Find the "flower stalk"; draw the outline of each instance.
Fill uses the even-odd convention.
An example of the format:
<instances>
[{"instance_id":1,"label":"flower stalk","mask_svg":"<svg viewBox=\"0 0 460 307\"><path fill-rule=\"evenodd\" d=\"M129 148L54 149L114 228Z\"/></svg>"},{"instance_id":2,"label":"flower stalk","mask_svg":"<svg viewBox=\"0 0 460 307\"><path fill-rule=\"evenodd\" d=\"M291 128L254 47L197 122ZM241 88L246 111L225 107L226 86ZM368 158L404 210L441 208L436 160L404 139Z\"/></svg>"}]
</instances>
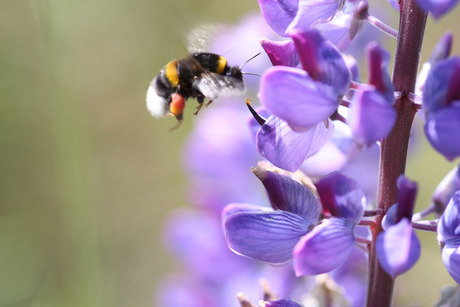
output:
<instances>
[{"instance_id":1,"label":"flower stalk","mask_svg":"<svg viewBox=\"0 0 460 307\"><path fill-rule=\"evenodd\" d=\"M401 0L400 5L400 20L393 75L395 90L401 92L401 97L397 100L395 105L398 115L397 120L390 134L382 141L381 146L379 181L377 196L377 208L383 210L383 214L377 218L377 224L371 228L373 238L369 257L370 275L367 302L367 306L391 306L394 279L382 269L376 255L375 244L377 235L382 232L381 221L388 208L397 201L397 180L400 175L405 173L408 145L412 123L417 107L408 96L414 91L420 54L423 38L427 15L419 9L413 0Z\"/></svg>"}]
</instances>

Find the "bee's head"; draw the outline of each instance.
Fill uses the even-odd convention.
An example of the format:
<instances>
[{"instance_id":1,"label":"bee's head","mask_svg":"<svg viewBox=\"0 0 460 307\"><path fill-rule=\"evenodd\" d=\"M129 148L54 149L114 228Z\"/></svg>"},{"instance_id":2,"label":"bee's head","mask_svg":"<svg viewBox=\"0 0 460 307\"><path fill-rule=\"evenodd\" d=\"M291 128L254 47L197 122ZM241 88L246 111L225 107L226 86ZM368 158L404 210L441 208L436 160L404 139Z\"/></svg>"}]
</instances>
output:
<instances>
[{"instance_id":1,"label":"bee's head","mask_svg":"<svg viewBox=\"0 0 460 307\"><path fill-rule=\"evenodd\" d=\"M243 76L242 72L240 68L236 66L233 66L232 68L231 66L228 72L228 75L236 78L240 80L242 80Z\"/></svg>"}]
</instances>

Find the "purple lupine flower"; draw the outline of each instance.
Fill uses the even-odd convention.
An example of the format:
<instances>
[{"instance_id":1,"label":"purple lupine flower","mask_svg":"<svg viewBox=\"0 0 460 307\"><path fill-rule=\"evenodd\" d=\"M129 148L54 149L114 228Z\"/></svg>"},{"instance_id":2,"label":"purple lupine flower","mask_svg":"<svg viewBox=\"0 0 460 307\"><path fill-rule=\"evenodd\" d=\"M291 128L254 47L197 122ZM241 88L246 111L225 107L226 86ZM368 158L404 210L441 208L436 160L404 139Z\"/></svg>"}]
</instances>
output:
<instances>
[{"instance_id":1,"label":"purple lupine flower","mask_svg":"<svg viewBox=\"0 0 460 307\"><path fill-rule=\"evenodd\" d=\"M315 275L331 271L335 269L346 261L353 249L355 243L354 230L355 225L359 222L362 217L366 203L363 192L355 181L339 173L335 172L321 179L315 184L323 207L323 212L331 217L315 228L309 233L301 238L294 248L294 267L297 275Z\"/></svg>"},{"instance_id":2,"label":"purple lupine flower","mask_svg":"<svg viewBox=\"0 0 460 307\"><path fill-rule=\"evenodd\" d=\"M305 160L307 158L316 153L327 141L331 136L335 127L328 119L324 122L318 124L309 130L302 132L295 131L283 120L273 116L269 116L265 123L260 126L253 117L251 118L249 124L254 135L257 147L261 155L277 167L290 171L296 171ZM269 115L268 111L258 108L259 114Z\"/></svg>"},{"instance_id":3,"label":"purple lupine flower","mask_svg":"<svg viewBox=\"0 0 460 307\"><path fill-rule=\"evenodd\" d=\"M417 5L424 11L427 12L431 13L435 19L438 19L451 10L457 5L458 0L445 0L441 1L437 0L416 0Z\"/></svg>"},{"instance_id":4,"label":"purple lupine flower","mask_svg":"<svg viewBox=\"0 0 460 307\"><path fill-rule=\"evenodd\" d=\"M315 81L304 71L299 69L281 66L277 66L266 70L262 77L260 91L260 100L265 107L275 116L284 120L295 130L300 132L310 129L327 118L334 113L339 104L339 96L335 89L327 85Z\"/></svg>"},{"instance_id":5,"label":"purple lupine flower","mask_svg":"<svg viewBox=\"0 0 460 307\"><path fill-rule=\"evenodd\" d=\"M375 199L378 180L378 164L380 149L377 143L368 147L358 146L354 140L349 126L339 121L334 121L334 132L329 142L324 145L317 153L310 157L301 165L300 169L308 175L313 177L324 176L335 171L339 171L343 174L351 177L359 183L368 201Z\"/></svg>"},{"instance_id":6,"label":"purple lupine flower","mask_svg":"<svg viewBox=\"0 0 460 307\"><path fill-rule=\"evenodd\" d=\"M415 88L415 92L418 96L422 94L423 88L427 78L432 66L443 60L447 59L450 55L452 47L453 36L451 32L447 31L439 40L435 46L432 52L428 61L424 63L420 72L417 77Z\"/></svg>"},{"instance_id":7,"label":"purple lupine flower","mask_svg":"<svg viewBox=\"0 0 460 307\"><path fill-rule=\"evenodd\" d=\"M374 41L366 45L366 52L368 57L369 67L369 84L374 86L378 92L380 92L385 98L388 103L392 104L394 100L394 86L391 80L391 78L388 72L388 68L390 59L390 54L376 42Z\"/></svg>"},{"instance_id":8,"label":"purple lupine flower","mask_svg":"<svg viewBox=\"0 0 460 307\"><path fill-rule=\"evenodd\" d=\"M347 120L357 142L368 146L379 140L387 136L396 121L397 113L393 107L394 97L394 87L388 73L388 62L390 58L389 53L379 46L376 42L372 42L367 47L367 51L369 62L369 84L374 86L376 89L359 91L355 92L352 99L352 106Z\"/></svg>"},{"instance_id":9,"label":"purple lupine flower","mask_svg":"<svg viewBox=\"0 0 460 307\"><path fill-rule=\"evenodd\" d=\"M310 76L314 80L333 87L341 96L349 89L351 76L342 54L338 51L336 47L323 37L319 31L315 30L297 31L299 30L292 30L288 33L293 40L297 50L302 67Z\"/></svg>"},{"instance_id":10,"label":"purple lupine flower","mask_svg":"<svg viewBox=\"0 0 460 307\"><path fill-rule=\"evenodd\" d=\"M368 3L365 1L346 1L342 10L337 12L331 20L327 22L319 22L314 25L314 28L319 30L325 38L331 42L341 51L343 51L347 49L361 30L363 23L363 15L368 9Z\"/></svg>"},{"instance_id":11,"label":"purple lupine flower","mask_svg":"<svg viewBox=\"0 0 460 307\"><path fill-rule=\"evenodd\" d=\"M460 284L460 252L459 248L460 236L459 228L460 224L460 191L457 191L452 197L441 218L438 224L437 237L441 250L443 262L449 273L456 282Z\"/></svg>"},{"instance_id":12,"label":"purple lupine flower","mask_svg":"<svg viewBox=\"0 0 460 307\"><path fill-rule=\"evenodd\" d=\"M285 0L281 1L271 0L258 0L262 15L269 26L278 34L282 36L286 36L286 31L289 26L296 17L299 6L299 0Z\"/></svg>"},{"instance_id":13,"label":"purple lupine flower","mask_svg":"<svg viewBox=\"0 0 460 307\"><path fill-rule=\"evenodd\" d=\"M261 11L268 25L277 33L282 36L286 37L290 36L289 32L293 30L302 32L307 30L314 29L321 31L325 37L338 47L342 51L347 48L361 27L362 21L362 10L367 10L367 1L322 0L309 1L303 0L284 0L280 1L266 0L259 0Z\"/></svg>"},{"instance_id":14,"label":"purple lupine flower","mask_svg":"<svg viewBox=\"0 0 460 307\"><path fill-rule=\"evenodd\" d=\"M321 20L326 21L333 17L337 10L344 6L342 0L318 0L314 1L298 0L284 0L280 1L268 0L259 0L259 4L263 16L268 25L277 33L282 36L288 36L287 31L294 28L306 30L311 28L314 23Z\"/></svg>"},{"instance_id":15,"label":"purple lupine flower","mask_svg":"<svg viewBox=\"0 0 460 307\"><path fill-rule=\"evenodd\" d=\"M330 140L318 152L303 163L300 169L306 174L311 177L325 176L330 173L340 170L349 162L350 158L354 158L359 150L352 137L349 126L340 121L334 121L334 132Z\"/></svg>"},{"instance_id":16,"label":"purple lupine flower","mask_svg":"<svg viewBox=\"0 0 460 307\"><path fill-rule=\"evenodd\" d=\"M394 278L398 275L402 274L410 269L417 261L420 256L420 243L411 226L411 220L418 187L416 182L411 181L402 175L398 179L397 184L399 189L398 194L398 202L389 209L382 223L382 227L386 230L379 234L376 241L376 250L378 258L383 269Z\"/></svg>"},{"instance_id":17,"label":"purple lupine flower","mask_svg":"<svg viewBox=\"0 0 460 307\"><path fill-rule=\"evenodd\" d=\"M260 43L263 48L268 56L273 66L277 66L280 65L284 66L295 67L299 66L300 62L293 40L275 41L267 39L261 39Z\"/></svg>"},{"instance_id":18,"label":"purple lupine flower","mask_svg":"<svg viewBox=\"0 0 460 307\"><path fill-rule=\"evenodd\" d=\"M320 212L319 202L312 192L296 181L286 176L271 172L257 167L254 172L264 185L268 193L273 210L269 210L258 207L242 204L232 204L226 207L223 213L224 230L228 246L234 251L245 256L271 263L284 263L292 259L292 249L302 236L309 232L317 222Z\"/></svg>"},{"instance_id":19,"label":"purple lupine flower","mask_svg":"<svg viewBox=\"0 0 460 307\"><path fill-rule=\"evenodd\" d=\"M449 160L453 160L455 157L460 156L460 138L458 138L458 131L460 131L460 57L452 57L441 61L432 67L425 83L423 93L423 109L426 115L426 123L424 129L426 137L432 146Z\"/></svg>"},{"instance_id":20,"label":"purple lupine flower","mask_svg":"<svg viewBox=\"0 0 460 307\"><path fill-rule=\"evenodd\" d=\"M390 133L393 126L396 121L397 114L392 105L388 103L384 96L377 91L373 90L357 91L353 97L351 109L347 120L353 132L354 137L359 144L363 144L369 146L378 141L386 137Z\"/></svg>"},{"instance_id":21,"label":"purple lupine flower","mask_svg":"<svg viewBox=\"0 0 460 307\"><path fill-rule=\"evenodd\" d=\"M281 66L276 66L267 70L262 77L259 95L261 102L273 115L286 121L295 131L306 131L326 119L336 111L339 105L341 96L348 90L350 83L350 73L340 52L330 43L322 38L318 31L310 30L311 31L299 32L291 31L290 34L294 42L303 70L296 68Z\"/></svg>"}]
</instances>

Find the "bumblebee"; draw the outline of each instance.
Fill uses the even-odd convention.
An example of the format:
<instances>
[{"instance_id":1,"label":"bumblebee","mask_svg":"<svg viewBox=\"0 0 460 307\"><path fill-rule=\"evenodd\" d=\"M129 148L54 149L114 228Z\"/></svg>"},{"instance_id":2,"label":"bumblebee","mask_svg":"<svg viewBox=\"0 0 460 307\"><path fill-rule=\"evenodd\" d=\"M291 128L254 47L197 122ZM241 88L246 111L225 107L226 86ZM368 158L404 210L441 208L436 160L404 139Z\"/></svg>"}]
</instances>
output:
<instances>
[{"instance_id":1,"label":"bumblebee","mask_svg":"<svg viewBox=\"0 0 460 307\"><path fill-rule=\"evenodd\" d=\"M191 54L186 58L170 61L151 82L147 92L146 99L147 108L154 117L164 117L168 115L175 116L178 121L177 128L182 121L186 101L190 98L194 98L199 102L196 110L195 115L199 112L206 98L210 101L206 102L206 106L219 97L242 93L245 89L241 68L252 58L245 62L241 67L233 66L228 66L226 58L217 54L204 52L197 52Z\"/></svg>"}]
</instances>

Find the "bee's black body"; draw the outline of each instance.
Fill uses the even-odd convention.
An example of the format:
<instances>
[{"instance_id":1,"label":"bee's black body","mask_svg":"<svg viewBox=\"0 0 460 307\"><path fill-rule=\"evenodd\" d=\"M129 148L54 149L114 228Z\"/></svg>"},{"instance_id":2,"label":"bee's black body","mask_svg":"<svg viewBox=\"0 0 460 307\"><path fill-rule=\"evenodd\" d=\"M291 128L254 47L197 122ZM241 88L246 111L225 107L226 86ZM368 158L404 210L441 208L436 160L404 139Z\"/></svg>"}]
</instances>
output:
<instances>
[{"instance_id":1,"label":"bee's black body","mask_svg":"<svg viewBox=\"0 0 460 307\"><path fill-rule=\"evenodd\" d=\"M173 94L183 98L184 102L189 98L196 98L199 103L198 111L206 97L211 101L219 97L236 91L240 92L244 90L243 76L240 67L227 66L227 61L224 57L212 53L198 52L192 54L186 58L171 61L165 66L153 80L150 85L147 95L147 106L153 116L157 117L161 117L171 113L176 116L177 120L182 120L182 109L173 111L172 100Z\"/></svg>"}]
</instances>

